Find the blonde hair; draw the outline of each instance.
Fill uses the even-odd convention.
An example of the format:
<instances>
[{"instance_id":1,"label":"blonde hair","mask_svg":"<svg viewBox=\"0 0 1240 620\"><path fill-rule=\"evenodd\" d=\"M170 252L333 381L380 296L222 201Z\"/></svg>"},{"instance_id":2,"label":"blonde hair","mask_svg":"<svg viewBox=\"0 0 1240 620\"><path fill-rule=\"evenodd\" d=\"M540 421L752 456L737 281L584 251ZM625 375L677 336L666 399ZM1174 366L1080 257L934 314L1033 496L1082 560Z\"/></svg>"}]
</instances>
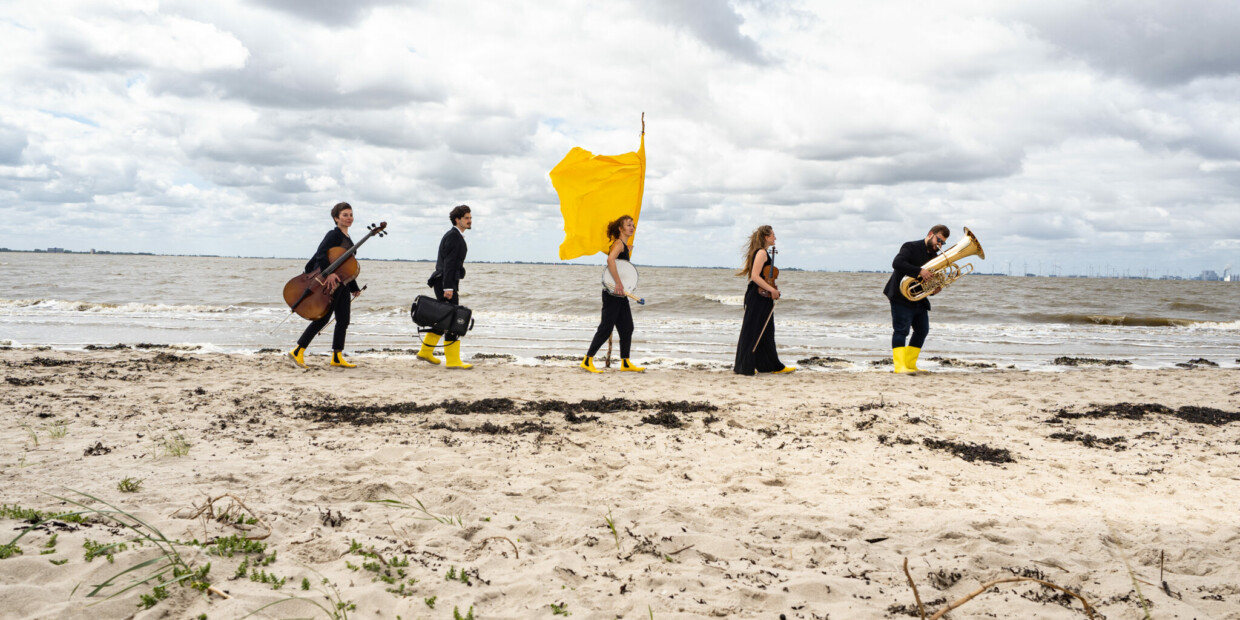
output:
<instances>
[{"instance_id":1,"label":"blonde hair","mask_svg":"<svg viewBox=\"0 0 1240 620\"><path fill-rule=\"evenodd\" d=\"M761 225L752 232L746 244L743 267L734 275L747 277L751 272L757 250L765 248L765 238L773 233L773 228L769 225Z\"/></svg>"}]
</instances>

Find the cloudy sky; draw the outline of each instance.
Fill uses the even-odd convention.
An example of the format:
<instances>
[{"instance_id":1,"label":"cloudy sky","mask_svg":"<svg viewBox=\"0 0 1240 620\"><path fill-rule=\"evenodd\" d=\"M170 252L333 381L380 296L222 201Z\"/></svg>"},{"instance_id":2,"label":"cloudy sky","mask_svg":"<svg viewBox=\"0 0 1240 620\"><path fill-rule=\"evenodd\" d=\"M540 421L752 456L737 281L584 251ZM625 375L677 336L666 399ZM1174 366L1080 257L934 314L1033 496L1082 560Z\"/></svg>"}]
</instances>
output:
<instances>
[{"instance_id":1,"label":"cloudy sky","mask_svg":"<svg viewBox=\"0 0 1240 620\"><path fill-rule=\"evenodd\" d=\"M327 210L341 199L353 203L359 224L386 219L391 234L366 245L363 257L432 258L452 205L471 204L470 260L554 261L563 234L558 199L546 173L575 145L604 155L634 151L646 113L648 172L634 262L661 265L733 265L747 233L762 222L776 226L781 265L830 270L887 269L898 246L939 222L976 233L988 253L978 271L1197 273L1240 261L1240 3L1231 0L836 1L716 0L526 1L340 0L17 0L0 6L0 213L6 221L0 247L306 257L332 224Z\"/></svg>"}]
</instances>

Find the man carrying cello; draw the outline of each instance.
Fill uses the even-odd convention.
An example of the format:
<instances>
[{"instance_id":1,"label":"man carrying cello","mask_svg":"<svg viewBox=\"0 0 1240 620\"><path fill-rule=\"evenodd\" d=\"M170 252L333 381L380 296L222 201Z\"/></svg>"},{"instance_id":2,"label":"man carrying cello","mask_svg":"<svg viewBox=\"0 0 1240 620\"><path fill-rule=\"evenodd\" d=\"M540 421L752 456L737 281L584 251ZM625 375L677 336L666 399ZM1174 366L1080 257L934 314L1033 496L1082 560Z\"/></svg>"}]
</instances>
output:
<instances>
[{"instance_id":1,"label":"man carrying cello","mask_svg":"<svg viewBox=\"0 0 1240 620\"><path fill-rule=\"evenodd\" d=\"M795 367L786 366L779 360L775 345L773 313L775 301L780 298L780 292L774 283L778 273L773 264L774 245L776 238L771 225L762 225L753 231L747 244L743 268L735 274L749 278L744 302L745 310L734 365L734 373L752 376L755 372L787 373L795 371Z\"/></svg>"},{"instance_id":2,"label":"man carrying cello","mask_svg":"<svg viewBox=\"0 0 1240 620\"><path fill-rule=\"evenodd\" d=\"M324 280L326 292L332 296L330 311L326 314L310 323L299 339L296 347L287 354L290 360L299 367L305 368L304 354L305 350L334 314L336 321L333 338L331 366L350 368L357 366L345 360L342 354L350 318L351 301L362 292L354 280L341 287L341 277L336 273L331 273ZM347 202L341 202L332 207L331 214L336 226L327 233L305 268L305 272L309 273L317 269L321 272L327 270L331 263L328 257L329 250L338 247L349 249L354 245L348 233L354 219L352 208Z\"/></svg>"}]
</instances>

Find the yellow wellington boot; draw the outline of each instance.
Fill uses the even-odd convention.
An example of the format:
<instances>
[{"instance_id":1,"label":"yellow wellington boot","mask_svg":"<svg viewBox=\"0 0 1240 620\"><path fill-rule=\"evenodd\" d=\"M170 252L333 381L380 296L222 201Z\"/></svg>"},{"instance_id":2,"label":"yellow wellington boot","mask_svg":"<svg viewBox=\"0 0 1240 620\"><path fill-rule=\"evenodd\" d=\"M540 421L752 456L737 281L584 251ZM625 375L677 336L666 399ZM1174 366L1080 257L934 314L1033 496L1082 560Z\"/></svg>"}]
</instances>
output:
<instances>
[{"instance_id":1,"label":"yellow wellington boot","mask_svg":"<svg viewBox=\"0 0 1240 620\"><path fill-rule=\"evenodd\" d=\"M904 361L907 372L925 372L915 366L921 349L922 348L909 346L905 348Z\"/></svg>"},{"instance_id":2,"label":"yellow wellington boot","mask_svg":"<svg viewBox=\"0 0 1240 620\"><path fill-rule=\"evenodd\" d=\"M445 354L447 361L446 368L469 369L473 367L472 364L462 362L460 356L460 341L458 340L446 344L444 348Z\"/></svg>"},{"instance_id":3,"label":"yellow wellington boot","mask_svg":"<svg viewBox=\"0 0 1240 620\"><path fill-rule=\"evenodd\" d=\"M595 374L601 374L602 370L597 369L594 365L593 358L589 356L584 356L582 361L579 366L581 368Z\"/></svg>"},{"instance_id":4,"label":"yellow wellington boot","mask_svg":"<svg viewBox=\"0 0 1240 620\"><path fill-rule=\"evenodd\" d=\"M332 360L329 366L349 368L354 368L356 365L345 360L345 359L340 351L333 351Z\"/></svg>"},{"instance_id":5,"label":"yellow wellington boot","mask_svg":"<svg viewBox=\"0 0 1240 620\"><path fill-rule=\"evenodd\" d=\"M790 366L786 366L782 369L774 372L771 374L783 374L795 372L798 368Z\"/></svg>"},{"instance_id":6,"label":"yellow wellington boot","mask_svg":"<svg viewBox=\"0 0 1240 620\"><path fill-rule=\"evenodd\" d=\"M893 358L894 368L893 372L897 374L909 372L906 367L905 358L907 347L897 347L893 349Z\"/></svg>"},{"instance_id":7,"label":"yellow wellington boot","mask_svg":"<svg viewBox=\"0 0 1240 620\"><path fill-rule=\"evenodd\" d=\"M627 358L622 358L622 364L620 369L621 371L644 372L645 367L640 367L635 365Z\"/></svg>"},{"instance_id":8,"label":"yellow wellington boot","mask_svg":"<svg viewBox=\"0 0 1240 620\"><path fill-rule=\"evenodd\" d=\"M418 359L437 365L441 363L440 359L434 357L434 348L438 343L440 339L440 335L432 333L428 333L424 339L420 350L417 355Z\"/></svg>"},{"instance_id":9,"label":"yellow wellington boot","mask_svg":"<svg viewBox=\"0 0 1240 620\"><path fill-rule=\"evenodd\" d=\"M306 368L303 355L305 350L302 347L298 346L287 354L288 359L294 364L302 368Z\"/></svg>"}]
</instances>

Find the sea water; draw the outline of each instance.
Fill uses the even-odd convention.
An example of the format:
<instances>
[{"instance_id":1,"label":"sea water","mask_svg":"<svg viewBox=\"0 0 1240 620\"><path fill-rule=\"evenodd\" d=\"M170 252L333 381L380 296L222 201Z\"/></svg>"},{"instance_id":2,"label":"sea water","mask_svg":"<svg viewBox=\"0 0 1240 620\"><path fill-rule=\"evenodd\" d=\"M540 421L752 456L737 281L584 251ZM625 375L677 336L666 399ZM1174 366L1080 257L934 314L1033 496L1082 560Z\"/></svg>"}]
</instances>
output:
<instances>
[{"instance_id":1,"label":"sea water","mask_svg":"<svg viewBox=\"0 0 1240 620\"><path fill-rule=\"evenodd\" d=\"M82 349L88 345L139 344L177 345L200 351L246 353L292 347L307 321L289 313L281 295L284 283L302 271L305 260L283 259L29 253L0 253L0 345ZM1240 283L1200 281L987 276L970 274L932 300L931 329L921 359L937 356L1028 369L1051 369L1056 356L1130 360L1135 367L1166 367L1203 357L1226 367L1240 367ZM549 356L583 355L600 317L601 265L467 263L468 276L461 282L462 302L473 310L476 326L465 340L463 353L509 354L525 365L541 363ZM649 267L638 265L640 280L636 293L648 303L634 304L634 361L653 366L728 368L734 356L746 281L732 270ZM890 311L882 290L889 274L783 271L773 322L780 356L788 365L813 356L845 359L833 370L868 370L872 362L890 358ZM408 313L414 297L432 293L426 285L433 263L363 260L359 283L368 287L354 303L346 350L355 355L367 350L415 348L419 339ZM329 349L330 327L312 343L312 354Z\"/></svg>"}]
</instances>

